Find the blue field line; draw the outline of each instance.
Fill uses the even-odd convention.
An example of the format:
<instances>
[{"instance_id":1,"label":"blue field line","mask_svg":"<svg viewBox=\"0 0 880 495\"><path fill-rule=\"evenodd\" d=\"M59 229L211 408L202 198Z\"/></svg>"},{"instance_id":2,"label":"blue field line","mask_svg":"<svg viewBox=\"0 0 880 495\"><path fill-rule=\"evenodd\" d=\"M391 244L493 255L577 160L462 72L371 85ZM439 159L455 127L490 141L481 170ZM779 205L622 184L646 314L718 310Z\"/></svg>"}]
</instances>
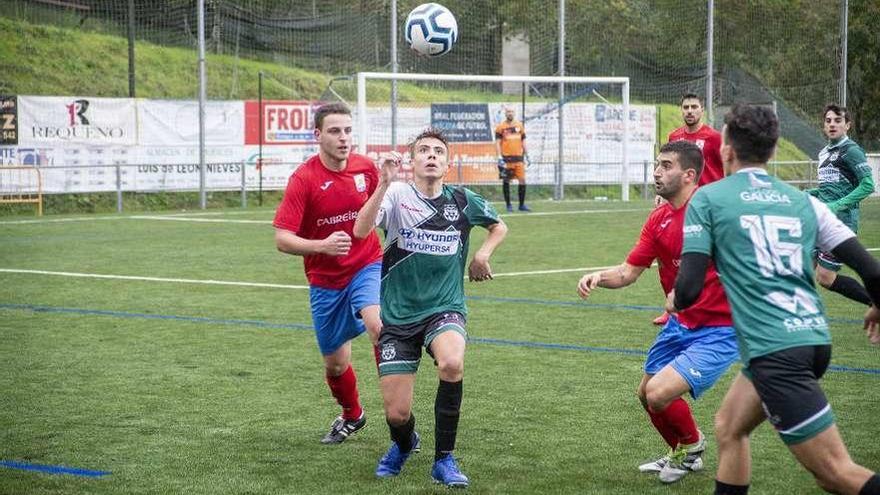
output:
<instances>
[{"instance_id":1,"label":"blue field line","mask_svg":"<svg viewBox=\"0 0 880 495\"><path fill-rule=\"evenodd\" d=\"M465 299L478 301L529 304L555 306L596 308L658 312L662 312L665 308L658 306L602 303L596 303L584 301L563 301L525 298L518 298L487 296L467 296ZM827 321L845 324L864 324L862 319L827 317Z\"/></svg>"},{"instance_id":2,"label":"blue field line","mask_svg":"<svg viewBox=\"0 0 880 495\"><path fill-rule=\"evenodd\" d=\"M282 324L266 322L255 320L242 320L150 314L115 311L57 307L26 304L12 304L0 303L0 309L29 310L36 312L107 316L125 318L157 319L192 322L231 325L254 326L262 328L274 328L298 330L314 330L313 326L302 324ZM643 356L647 355L645 351L620 348L611 348L565 344L547 343L475 337L469 337L469 342L484 344L562 350L570 350L582 352L596 352ZM880 369L842 366L829 366L830 371L880 375Z\"/></svg>"},{"instance_id":3,"label":"blue field line","mask_svg":"<svg viewBox=\"0 0 880 495\"><path fill-rule=\"evenodd\" d=\"M77 468L73 468L61 466L45 465L19 462L15 461L3 460L0 463L0 467L23 470L41 472L51 474L62 474L89 477L103 477L112 473L108 471L101 471Z\"/></svg>"}]
</instances>

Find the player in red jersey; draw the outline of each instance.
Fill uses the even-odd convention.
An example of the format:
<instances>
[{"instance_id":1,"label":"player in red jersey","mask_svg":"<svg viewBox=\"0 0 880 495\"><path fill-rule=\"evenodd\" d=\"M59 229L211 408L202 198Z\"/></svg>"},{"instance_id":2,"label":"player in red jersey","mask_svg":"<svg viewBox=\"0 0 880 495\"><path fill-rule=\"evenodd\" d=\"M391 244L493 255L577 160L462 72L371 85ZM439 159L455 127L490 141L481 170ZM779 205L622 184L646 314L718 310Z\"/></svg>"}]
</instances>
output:
<instances>
[{"instance_id":1,"label":"player in red jersey","mask_svg":"<svg viewBox=\"0 0 880 495\"><path fill-rule=\"evenodd\" d=\"M710 126L702 123L703 109L702 100L696 94L688 93L681 98L680 105L683 120L685 125L674 130L668 135L668 142L683 140L693 142L700 148L703 158L703 168L698 185L702 186L717 181L724 177L723 168L720 152L721 142L721 134ZM654 319L653 323L657 325L664 325L669 316L666 312Z\"/></svg>"},{"instance_id":2,"label":"player in red jersey","mask_svg":"<svg viewBox=\"0 0 880 495\"><path fill-rule=\"evenodd\" d=\"M349 436L365 426L366 418L359 400L356 375L351 365L351 340L367 330L374 345L381 329L379 314L379 297L382 250L377 236L374 232L362 239L353 238L352 232L358 212L378 185L378 170L371 160L361 155L351 153L352 121L350 110L343 104L327 104L315 112L315 135L320 152L306 161L292 175L274 220L276 245L279 251L303 257L305 270L310 286L310 305L319 347L324 359L326 379L332 394L342 408L342 414L334 420L329 431L320 442L327 444L341 443Z\"/></svg>"},{"instance_id":3,"label":"player in red jersey","mask_svg":"<svg viewBox=\"0 0 880 495\"><path fill-rule=\"evenodd\" d=\"M643 375L637 393L653 424L670 448L666 455L638 467L641 472L657 472L661 482L672 483L703 467L702 454L706 447L705 436L699 431L688 404L682 397L688 391L695 400L708 390L739 356L729 305L715 269L711 267L707 272L705 280L706 287L699 301L687 310L671 315L648 352ZM653 211L645 222L639 239L624 263L613 268L583 276L578 285L578 294L586 300L596 287L621 288L634 283L645 269L658 259L660 280L665 294L673 289L678 269L683 241L683 226L687 203L696 189L703 163L699 148L688 141L674 141L661 146L654 173L656 193L667 201Z\"/></svg>"}]
</instances>

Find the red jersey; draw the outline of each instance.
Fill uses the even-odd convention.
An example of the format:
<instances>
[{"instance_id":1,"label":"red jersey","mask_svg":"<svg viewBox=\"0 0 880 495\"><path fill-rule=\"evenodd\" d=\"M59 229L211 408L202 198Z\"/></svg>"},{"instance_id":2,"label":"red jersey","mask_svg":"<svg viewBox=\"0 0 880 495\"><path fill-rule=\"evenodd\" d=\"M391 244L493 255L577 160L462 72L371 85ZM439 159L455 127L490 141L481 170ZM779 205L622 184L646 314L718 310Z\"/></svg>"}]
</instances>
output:
<instances>
[{"instance_id":1,"label":"red jersey","mask_svg":"<svg viewBox=\"0 0 880 495\"><path fill-rule=\"evenodd\" d=\"M686 126L681 127L671 132L668 137L669 142L681 140L686 140L695 143L702 151L704 162L703 170L698 185L702 186L719 180L724 177L722 161L720 154L720 150L722 139L721 134L708 125L703 124L699 130L693 133L689 133Z\"/></svg>"},{"instance_id":2,"label":"red jersey","mask_svg":"<svg viewBox=\"0 0 880 495\"><path fill-rule=\"evenodd\" d=\"M658 260L660 281L666 295L673 289L680 264L681 251L683 246L683 228L687 203L677 210L669 203L664 203L651 213L643 226L639 240L628 256L626 262L632 266L649 267L656 258ZM678 320L690 330L705 326L732 326L731 311L714 265L710 262L705 278L703 291L694 305L678 313Z\"/></svg>"},{"instance_id":3,"label":"red jersey","mask_svg":"<svg viewBox=\"0 0 880 495\"><path fill-rule=\"evenodd\" d=\"M314 240L323 239L337 231L343 231L353 237L350 252L344 256L333 256L318 254L304 255L304 267L309 283L322 288L337 289L344 288L359 270L369 264L382 259L382 250L377 234L373 231L364 239L356 239L353 234L353 227L359 211L377 187L379 180L377 168L372 161L362 155L350 154L345 169L338 172L331 171L322 164L319 155L313 156L300 166L290 178L283 198L277 210L273 223L275 227L293 232L302 238Z\"/></svg>"}]
</instances>

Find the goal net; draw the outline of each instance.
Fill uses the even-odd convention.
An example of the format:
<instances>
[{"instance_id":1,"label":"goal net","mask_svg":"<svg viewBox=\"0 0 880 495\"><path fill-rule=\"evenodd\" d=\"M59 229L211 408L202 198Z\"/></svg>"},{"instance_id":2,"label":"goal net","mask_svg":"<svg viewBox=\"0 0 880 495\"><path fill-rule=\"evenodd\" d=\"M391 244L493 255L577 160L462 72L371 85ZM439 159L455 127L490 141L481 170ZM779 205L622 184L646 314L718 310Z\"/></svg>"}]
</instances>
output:
<instances>
[{"instance_id":1,"label":"goal net","mask_svg":"<svg viewBox=\"0 0 880 495\"><path fill-rule=\"evenodd\" d=\"M525 128L527 160L526 183L548 189L555 199L562 199L567 190L586 198L630 200L631 194L646 195L655 152L656 134L656 112L653 106L631 105L629 99L629 79L624 77L555 77L388 73L361 72L357 76L356 134L359 151L372 156L393 149L404 153L411 139L429 126L443 130L450 141L450 168L446 182L473 185L499 185L495 127L505 119L505 110L509 108Z\"/></svg>"}]
</instances>

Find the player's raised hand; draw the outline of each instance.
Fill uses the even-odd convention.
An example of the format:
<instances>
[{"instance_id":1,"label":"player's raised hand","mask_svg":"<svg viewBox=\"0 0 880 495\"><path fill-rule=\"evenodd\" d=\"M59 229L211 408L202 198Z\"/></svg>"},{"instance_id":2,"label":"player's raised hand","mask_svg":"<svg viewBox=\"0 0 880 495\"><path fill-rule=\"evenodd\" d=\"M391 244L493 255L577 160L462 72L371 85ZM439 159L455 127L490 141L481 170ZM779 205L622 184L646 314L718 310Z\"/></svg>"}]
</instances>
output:
<instances>
[{"instance_id":1,"label":"player's raised hand","mask_svg":"<svg viewBox=\"0 0 880 495\"><path fill-rule=\"evenodd\" d=\"M351 237L345 231L336 231L322 241L323 253L331 256L343 256L349 253L352 242Z\"/></svg>"},{"instance_id":2,"label":"player's raised hand","mask_svg":"<svg viewBox=\"0 0 880 495\"><path fill-rule=\"evenodd\" d=\"M476 282L490 280L493 278L491 268L487 257L477 256L475 255L469 266L468 273L469 281Z\"/></svg>"},{"instance_id":3,"label":"player's raised hand","mask_svg":"<svg viewBox=\"0 0 880 495\"><path fill-rule=\"evenodd\" d=\"M865 314L864 321L864 328L871 343L876 345L880 344L880 309L872 305Z\"/></svg>"},{"instance_id":4,"label":"player's raised hand","mask_svg":"<svg viewBox=\"0 0 880 495\"><path fill-rule=\"evenodd\" d=\"M590 295L592 290L597 287L599 282L601 279L601 272L596 272L594 273L584 275L580 280L577 288L579 296L583 299L587 299Z\"/></svg>"},{"instance_id":5,"label":"player's raised hand","mask_svg":"<svg viewBox=\"0 0 880 495\"><path fill-rule=\"evenodd\" d=\"M402 161L402 156L400 153L393 151L380 154L378 162L379 162L380 170L381 174L380 177L382 184L389 184L395 180L396 180Z\"/></svg>"}]
</instances>

